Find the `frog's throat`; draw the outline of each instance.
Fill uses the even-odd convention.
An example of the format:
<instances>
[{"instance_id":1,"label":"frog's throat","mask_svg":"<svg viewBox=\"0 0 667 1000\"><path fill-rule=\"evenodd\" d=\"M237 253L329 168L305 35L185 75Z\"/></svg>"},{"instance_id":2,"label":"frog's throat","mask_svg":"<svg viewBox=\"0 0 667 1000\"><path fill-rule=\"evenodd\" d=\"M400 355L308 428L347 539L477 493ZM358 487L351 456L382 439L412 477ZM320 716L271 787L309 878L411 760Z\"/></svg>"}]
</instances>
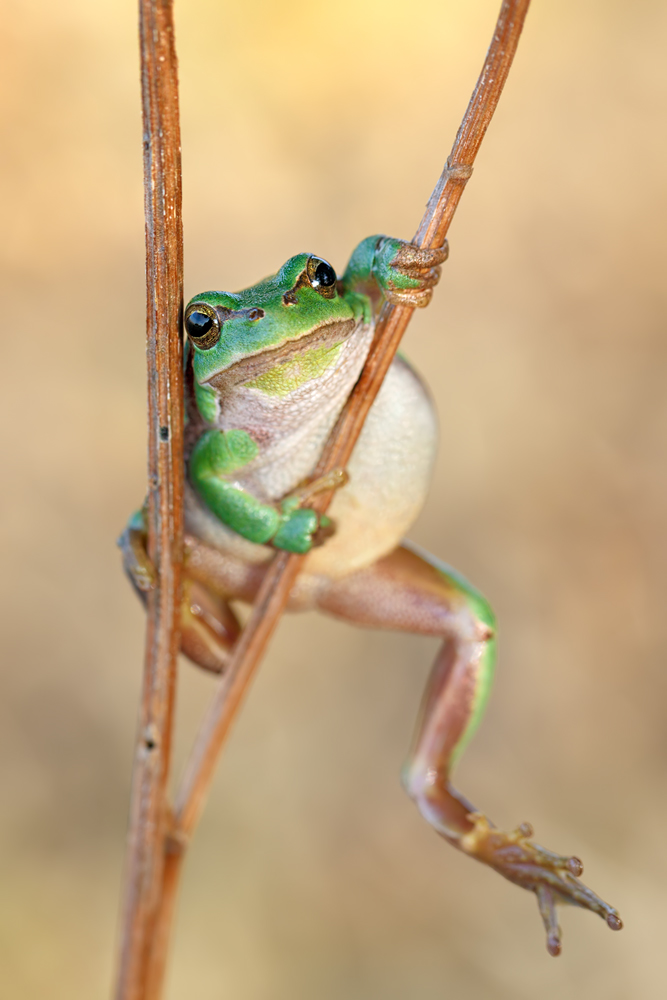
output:
<instances>
[{"instance_id":1,"label":"frog's throat","mask_svg":"<svg viewBox=\"0 0 667 1000\"><path fill-rule=\"evenodd\" d=\"M357 326L356 320L350 318L320 325L297 339L287 341L276 348L268 348L250 355L211 375L202 383L220 393L228 392L232 387L253 380L284 362L315 348L331 347L349 338Z\"/></svg>"}]
</instances>

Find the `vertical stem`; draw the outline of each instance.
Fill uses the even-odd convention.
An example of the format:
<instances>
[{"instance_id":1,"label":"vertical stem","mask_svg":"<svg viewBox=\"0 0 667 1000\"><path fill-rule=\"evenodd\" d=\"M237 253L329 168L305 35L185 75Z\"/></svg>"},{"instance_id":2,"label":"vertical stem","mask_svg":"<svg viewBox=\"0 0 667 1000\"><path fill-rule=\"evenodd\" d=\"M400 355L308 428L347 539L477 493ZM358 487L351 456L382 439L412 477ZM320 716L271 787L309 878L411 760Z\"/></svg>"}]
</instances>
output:
<instances>
[{"instance_id":1,"label":"vertical stem","mask_svg":"<svg viewBox=\"0 0 667 1000\"><path fill-rule=\"evenodd\" d=\"M151 948L146 971L146 984L141 1000L160 1000L162 993L169 951L171 929L173 924L185 844L174 841L167 849L162 873L161 894L153 925Z\"/></svg>"},{"instance_id":2,"label":"vertical stem","mask_svg":"<svg viewBox=\"0 0 667 1000\"><path fill-rule=\"evenodd\" d=\"M169 815L166 797L171 751L177 656L180 644L180 610L183 522L183 409L181 320L182 312L182 247L180 143L177 70L171 0L139 0L143 128L146 256L148 391L148 551L156 569L156 587L149 593L144 673L133 771L122 917L120 957L115 1000L143 1000L155 916L160 897Z\"/></svg>"}]
</instances>

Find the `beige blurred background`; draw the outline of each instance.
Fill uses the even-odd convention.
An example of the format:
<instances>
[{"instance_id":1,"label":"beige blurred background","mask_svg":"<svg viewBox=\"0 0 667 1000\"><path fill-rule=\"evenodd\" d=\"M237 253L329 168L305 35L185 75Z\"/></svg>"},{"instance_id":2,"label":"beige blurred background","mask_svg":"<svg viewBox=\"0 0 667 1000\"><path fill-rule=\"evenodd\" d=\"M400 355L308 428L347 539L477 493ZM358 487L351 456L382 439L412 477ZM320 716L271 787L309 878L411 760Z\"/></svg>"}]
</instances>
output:
<instances>
[{"instance_id":1,"label":"beige blurred background","mask_svg":"<svg viewBox=\"0 0 667 1000\"><path fill-rule=\"evenodd\" d=\"M284 620L229 746L187 865L168 989L169 1000L362 1000L658 999L666 985L666 767L667 431L665 315L666 7L662 0L534 0L512 76L450 234L451 258L434 304L412 323L405 350L429 379L441 416L442 440L434 487L411 537L461 569L489 595L499 615L502 641L496 687L484 725L460 767L457 784L503 827L531 820L542 843L583 857L588 881L619 908L627 926L619 936L580 910L562 913L566 949L556 962L547 956L534 900L441 843L403 794L397 778L436 643L414 637L365 632L314 615ZM109 996L142 648L143 614L121 573L114 539L145 488L145 403L142 178L135 4L129 0L3 0L1 52L2 180L2 626L0 881L0 995L21 1000L92 1000ZM451 144L490 37L498 0L426 0L417 6L368 0L335 3L192 0L176 4L182 89L186 291L247 286L302 249L326 256L341 270L356 242L372 232L411 237ZM211 681L184 664L179 695L179 762L211 690Z\"/></svg>"}]
</instances>

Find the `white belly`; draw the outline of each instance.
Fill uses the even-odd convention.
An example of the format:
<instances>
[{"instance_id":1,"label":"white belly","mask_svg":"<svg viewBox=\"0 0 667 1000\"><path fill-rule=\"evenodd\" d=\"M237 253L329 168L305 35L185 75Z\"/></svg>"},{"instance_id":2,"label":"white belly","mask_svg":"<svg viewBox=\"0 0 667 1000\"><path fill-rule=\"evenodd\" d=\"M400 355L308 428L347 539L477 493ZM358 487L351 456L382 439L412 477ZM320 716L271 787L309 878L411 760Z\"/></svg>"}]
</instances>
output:
<instances>
[{"instance_id":1,"label":"white belly","mask_svg":"<svg viewBox=\"0 0 667 1000\"><path fill-rule=\"evenodd\" d=\"M335 495L329 512L337 526L336 534L306 558L306 571L311 574L337 577L373 563L398 545L420 511L428 490L437 443L437 421L432 401L421 379L404 360L395 359L368 417L348 467L350 482ZM191 487L186 483L186 529L204 542L247 562L264 562L272 556L274 549L249 542L227 527L201 502Z\"/></svg>"},{"instance_id":2,"label":"white belly","mask_svg":"<svg viewBox=\"0 0 667 1000\"><path fill-rule=\"evenodd\" d=\"M392 365L377 398L370 411L348 467L351 482L336 494L329 512L337 524L337 533L323 546L313 551L307 558L307 569L310 573L340 576L372 563L396 547L419 514L429 487L437 443L437 420L432 401L422 381L405 361L397 358Z\"/></svg>"}]
</instances>

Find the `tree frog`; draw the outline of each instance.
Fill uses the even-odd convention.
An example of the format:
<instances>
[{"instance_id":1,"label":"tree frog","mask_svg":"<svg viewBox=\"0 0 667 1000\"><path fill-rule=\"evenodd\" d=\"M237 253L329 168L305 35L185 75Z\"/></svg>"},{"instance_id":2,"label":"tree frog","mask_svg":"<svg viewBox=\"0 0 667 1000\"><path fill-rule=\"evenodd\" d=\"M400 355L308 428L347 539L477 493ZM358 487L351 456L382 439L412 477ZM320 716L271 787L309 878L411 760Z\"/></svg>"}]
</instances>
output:
<instances>
[{"instance_id":1,"label":"tree frog","mask_svg":"<svg viewBox=\"0 0 667 1000\"><path fill-rule=\"evenodd\" d=\"M402 356L395 359L373 406L327 517L320 517L306 502L319 485L311 482L320 452L363 366L373 336L375 319L383 302L427 305L448 249L427 250L386 236L371 236L357 246L341 279L327 260L307 252L291 257L276 274L240 292L207 291L195 296L186 307L185 574L182 614L182 652L203 669L221 673L240 628L230 603L253 601L271 557L277 548L307 555L291 596L290 610L317 609L362 626L385 628L441 637L442 644L429 679L413 746L403 773L404 786L423 816L446 841L536 895L551 955L561 950L556 903L571 903L596 912L615 930L622 926L617 912L580 881L582 866L578 859L555 854L534 843L528 823L507 834L500 831L451 785L452 771L480 720L489 692L494 664L496 623L489 602L459 573L404 539L426 497L437 441L437 423L431 398L420 377ZM120 540L125 567L140 594L152 588L154 575L147 553L143 513L133 515Z\"/></svg>"}]
</instances>

